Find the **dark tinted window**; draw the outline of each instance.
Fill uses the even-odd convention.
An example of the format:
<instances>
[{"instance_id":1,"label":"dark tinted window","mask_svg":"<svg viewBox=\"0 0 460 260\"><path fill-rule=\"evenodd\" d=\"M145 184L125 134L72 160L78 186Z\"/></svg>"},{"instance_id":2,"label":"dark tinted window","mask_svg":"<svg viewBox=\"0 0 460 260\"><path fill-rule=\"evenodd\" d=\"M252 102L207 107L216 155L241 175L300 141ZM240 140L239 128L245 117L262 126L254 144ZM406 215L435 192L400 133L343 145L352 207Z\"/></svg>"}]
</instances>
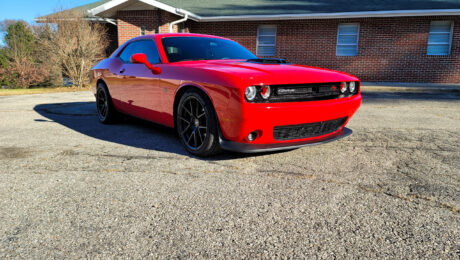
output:
<instances>
[{"instance_id":1,"label":"dark tinted window","mask_svg":"<svg viewBox=\"0 0 460 260\"><path fill-rule=\"evenodd\" d=\"M169 62L174 62L192 60L206 60L229 59L252 59L257 57L248 50L239 44L233 41L221 39L200 37L170 37L162 39L163 46Z\"/></svg>"},{"instance_id":2,"label":"dark tinted window","mask_svg":"<svg viewBox=\"0 0 460 260\"><path fill-rule=\"evenodd\" d=\"M147 56L148 61L152 64L156 64L160 62L158 51L155 43L151 40L144 40L140 41L137 41L129 44L122 52L119 56L120 59L125 63L130 63L130 59L133 54L142 53L146 54Z\"/></svg>"}]
</instances>

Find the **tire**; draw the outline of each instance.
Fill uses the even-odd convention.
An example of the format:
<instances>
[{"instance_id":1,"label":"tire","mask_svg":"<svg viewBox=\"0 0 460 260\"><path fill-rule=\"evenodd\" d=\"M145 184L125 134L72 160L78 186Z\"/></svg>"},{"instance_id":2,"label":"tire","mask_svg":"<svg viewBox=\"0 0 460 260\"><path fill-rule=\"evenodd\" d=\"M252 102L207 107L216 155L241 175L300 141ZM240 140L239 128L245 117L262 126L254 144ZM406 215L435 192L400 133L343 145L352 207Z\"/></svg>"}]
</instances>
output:
<instances>
[{"instance_id":1,"label":"tire","mask_svg":"<svg viewBox=\"0 0 460 260\"><path fill-rule=\"evenodd\" d=\"M198 90L192 89L185 92L180 99L177 109L175 121L176 119L177 132L182 143L188 152L199 157L206 157L218 154L220 151L218 124L216 113L210 100L205 94Z\"/></svg>"},{"instance_id":2,"label":"tire","mask_svg":"<svg viewBox=\"0 0 460 260\"><path fill-rule=\"evenodd\" d=\"M98 118L101 123L106 124L110 124L115 122L117 118L118 114L116 110L115 110L113 106L111 97L105 84L101 83L100 82L97 86L96 97L96 106Z\"/></svg>"}]
</instances>

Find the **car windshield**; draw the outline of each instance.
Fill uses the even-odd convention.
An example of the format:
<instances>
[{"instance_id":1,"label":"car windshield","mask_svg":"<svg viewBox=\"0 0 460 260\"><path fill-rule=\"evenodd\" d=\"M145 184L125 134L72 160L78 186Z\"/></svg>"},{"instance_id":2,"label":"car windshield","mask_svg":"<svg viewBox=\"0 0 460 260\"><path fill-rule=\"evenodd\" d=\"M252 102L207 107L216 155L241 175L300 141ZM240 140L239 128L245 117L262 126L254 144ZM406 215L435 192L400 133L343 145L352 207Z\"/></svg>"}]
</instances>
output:
<instances>
[{"instance_id":1,"label":"car windshield","mask_svg":"<svg viewBox=\"0 0 460 260\"><path fill-rule=\"evenodd\" d=\"M231 59L253 59L258 57L239 44L233 41L223 39L202 37L168 37L162 39L162 44L169 62L174 62L196 60L208 60Z\"/></svg>"}]
</instances>

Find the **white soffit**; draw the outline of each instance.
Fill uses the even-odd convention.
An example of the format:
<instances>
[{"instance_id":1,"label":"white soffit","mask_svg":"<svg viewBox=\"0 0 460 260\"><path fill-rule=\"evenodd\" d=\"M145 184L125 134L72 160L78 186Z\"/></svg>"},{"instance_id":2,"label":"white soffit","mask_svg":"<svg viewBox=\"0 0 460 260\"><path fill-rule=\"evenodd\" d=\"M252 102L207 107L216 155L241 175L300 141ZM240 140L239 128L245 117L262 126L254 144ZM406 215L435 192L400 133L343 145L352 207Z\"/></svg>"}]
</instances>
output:
<instances>
[{"instance_id":1,"label":"white soffit","mask_svg":"<svg viewBox=\"0 0 460 260\"><path fill-rule=\"evenodd\" d=\"M116 18L116 14L118 11L129 10L156 10L156 7L138 0L114 0L88 11L94 15L96 15L105 18Z\"/></svg>"},{"instance_id":2,"label":"white soffit","mask_svg":"<svg viewBox=\"0 0 460 260\"><path fill-rule=\"evenodd\" d=\"M144 3L142 2L134 2L133 4L129 5L121 10L123 10L123 11L140 10L155 10L159 9L155 7Z\"/></svg>"},{"instance_id":3,"label":"white soffit","mask_svg":"<svg viewBox=\"0 0 460 260\"><path fill-rule=\"evenodd\" d=\"M99 16L105 18L115 18L117 11L124 10L154 10L159 9L175 14L179 16L185 16L185 14L188 14L189 18L193 20L198 21L198 16L192 13L185 10L179 9L165 4L154 0L113 0L90 10L88 12L95 16ZM126 9L130 7L132 9ZM139 9L133 9L135 8L141 8Z\"/></svg>"}]
</instances>

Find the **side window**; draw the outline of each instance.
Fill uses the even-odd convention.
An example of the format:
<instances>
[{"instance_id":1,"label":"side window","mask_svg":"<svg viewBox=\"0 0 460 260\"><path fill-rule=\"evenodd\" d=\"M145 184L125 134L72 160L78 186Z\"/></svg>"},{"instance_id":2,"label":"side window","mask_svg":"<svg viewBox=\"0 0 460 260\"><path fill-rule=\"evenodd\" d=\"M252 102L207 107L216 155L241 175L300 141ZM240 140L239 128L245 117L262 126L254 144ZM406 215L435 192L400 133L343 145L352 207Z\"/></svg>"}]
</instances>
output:
<instances>
[{"instance_id":1,"label":"side window","mask_svg":"<svg viewBox=\"0 0 460 260\"><path fill-rule=\"evenodd\" d=\"M119 56L120 60L124 63L130 63L130 59L133 54L138 53L136 50L136 43L131 43L126 47L125 47L121 54Z\"/></svg>"},{"instance_id":2,"label":"side window","mask_svg":"<svg viewBox=\"0 0 460 260\"><path fill-rule=\"evenodd\" d=\"M125 48L119 56L120 59L125 63L131 63L130 59L133 54L142 53L146 54L148 61L152 64L156 64L160 63L160 60L158 52L156 45L153 40L142 40L140 41L136 41L131 43L126 47Z\"/></svg>"}]
</instances>

